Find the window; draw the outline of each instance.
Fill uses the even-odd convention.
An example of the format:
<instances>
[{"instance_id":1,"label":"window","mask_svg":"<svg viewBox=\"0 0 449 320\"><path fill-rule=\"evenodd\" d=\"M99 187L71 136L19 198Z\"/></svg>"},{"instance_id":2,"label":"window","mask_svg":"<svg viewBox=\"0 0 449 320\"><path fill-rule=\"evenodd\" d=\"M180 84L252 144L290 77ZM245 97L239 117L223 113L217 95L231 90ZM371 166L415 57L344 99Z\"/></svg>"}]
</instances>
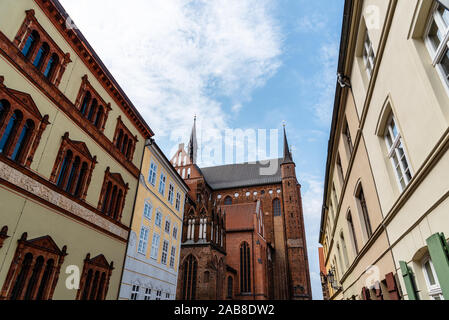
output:
<instances>
[{"instance_id":1,"label":"window","mask_svg":"<svg viewBox=\"0 0 449 320\"><path fill-rule=\"evenodd\" d=\"M196 294L197 270L197 266L198 264L196 258L192 255L188 255L185 260L182 267L182 296L183 300L195 300Z\"/></svg>"},{"instance_id":2,"label":"window","mask_svg":"<svg viewBox=\"0 0 449 320\"><path fill-rule=\"evenodd\" d=\"M125 183L120 173L111 173L109 167L107 167L105 174L103 185L98 206L98 209L102 211L106 215L117 221L121 220L122 215L125 203L125 199L129 188L128 183Z\"/></svg>"},{"instance_id":3,"label":"window","mask_svg":"<svg viewBox=\"0 0 449 320\"><path fill-rule=\"evenodd\" d=\"M151 300L151 294L152 290L149 288L145 288L144 296L144 300Z\"/></svg>"},{"instance_id":4,"label":"window","mask_svg":"<svg viewBox=\"0 0 449 320\"><path fill-rule=\"evenodd\" d=\"M160 194L165 195L166 176L162 171L160 177L159 192Z\"/></svg>"},{"instance_id":5,"label":"window","mask_svg":"<svg viewBox=\"0 0 449 320\"><path fill-rule=\"evenodd\" d=\"M132 162L136 144L138 140L137 136L132 134L130 130L128 129L122 121L120 115L117 120L116 130L114 136L113 143L116 147L119 152L123 154L123 156L128 160Z\"/></svg>"},{"instance_id":6,"label":"window","mask_svg":"<svg viewBox=\"0 0 449 320\"><path fill-rule=\"evenodd\" d=\"M432 261L430 258L425 258L422 264L422 269L424 273L427 286L428 290L429 297L433 300L444 300L444 299L437 275L434 268Z\"/></svg>"},{"instance_id":7,"label":"window","mask_svg":"<svg viewBox=\"0 0 449 320\"><path fill-rule=\"evenodd\" d=\"M147 247L148 241L149 230L147 228L143 227L142 226L140 234L140 238L138 246L138 252L142 254L146 254Z\"/></svg>"},{"instance_id":8,"label":"window","mask_svg":"<svg viewBox=\"0 0 449 320\"><path fill-rule=\"evenodd\" d=\"M430 16L425 36L425 41L431 56L433 67L434 65L446 86L449 84L449 20L449 11L442 5L437 2L439 1L434 1L435 3Z\"/></svg>"},{"instance_id":9,"label":"window","mask_svg":"<svg viewBox=\"0 0 449 320\"><path fill-rule=\"evenodd\" d=\"M0 295L0 300L51 300L57 281L56 275L60 273L60 268L66 255L66 249L65 245L61 251L50 236L43 237L32 240L27 240L27 235L25 232L20 239Z\"/></svg>"},{"instance_id":10,"label":"window","mask_svg":"<svg viewBox=\"0 0 449 320\"><path fill-rule=\"evenodd\" d=\"M149 202L145 202L144 209L144 217L148 219L149 220L151 220L152 216L152 206Z\"/></svg>"},{"instance_id":11,"label":"window","mask_svg":"<svg viewBox=\"0 0 449 320\"><path fill-rule=\"evenodd\" d=\"M48 79L49 80L52 78L55 73L56 68L59 63L59 58L56 54L52 54L44 70L44 77Z\"/></svg>"},{"instance_id":12,"label":"window","mask_svg":"<svg viewBox=\"0 0 449 320\"><path fill-rule=\"evenodd\" d=\"M162 295L162 291L158 290L156 293L156 300L161 300Z\"/></svg>"},{"instance_id":13,"label":"window","mask_svg":"<svg viewBox=\"0 0 449 320\"><path fill-rule=\"evenodd\" d=\"M361 210L362 220L364 223L366 235L368 239L371 238L372 234L372 229L369 216L368 210L364 193L363 189L361 185L359 185L359 189L357 195L356 195L360 209Z\"/></svg>"},{"instance_id":14,"label":"window","mask_svg":"<svg viewBox=\"0 0 449 320\"><path fill-rule=\"evenodd\" d=\"M167 293L165 295L166 300L169 300L170 299L170 295L171 294Z\"/></svg>"},{"instance_id":15,"label":"window","mask_svg":"<svg viewBox=\"0 0 449 320\"><path fill-rule=\"evenodd\" d=\"M48 123L48 115L42 116L33 101L30 95L8 88L2 83L0 83L0 153L17 163L24 166L29 167L33 160L34 154L38 146L42 134Z\"/></svg>"},{"instance_id":16,"label":"window","mask_svg":"<svg viewBox=\"0 0 449 320\"><path fill-rule=\"evenodd\" d=\"M403 145L401 135L398 130L395 120L394 116L391 116L386 129L385 134L385 139L388 150L388 156L390 159L394 169L401 191L404 190L409 183L412 178L412 174Z\"/></svg>"},{"instance_id":17,"label":"window","mask_svg":"<svg viewBox=\"0 0 449 320\"><path fill-rule=\"evenodd\" d=\"M345 121L343 129L343 135L345 138L346 142L346 146L348 149L350 156L353 152L353 144L347 119L345 119Z\"/></svg>"},{"instance_id":18,"label":"window","mask_svg":"<svg viewBox=\"0 0 449 320\"><path fill-rule=\"evenodd\" d=\"M347 220L349 229L353 243L355 254L357 256L359 252L357 240L356 236L355 231L354 225L351 212L349 211L347 215Z\"/></svg>"},{"instance_id":19,"label":"window","mask_svg":"<svg viewBox=\"0 0 449 320\"><path fill-rule=\"evenodd\" d=\"M132 288L130 300L138 300L138 296L140 288L138 285L133 285Z\"/></svg>"},{"instance_id":20,"label":"window","mask_svg":"<svg viewBox=\"0 0 449 320\"><path fill-rule=\"evenodd\" d=\"M369 78L370 78L372 74L374 69L375 59L375 54L373 46L368 33L368 30L366 30L363 47L363 58L365 69Z\"/></svg>"},{"instance_id":21,"label":"window","mask_svg":"<svg viewBox=\"0 0 449 320\"><path fill-rule=\"evenodd\" d=\"M165 226L165 232L169 234L170 234L170 221L168 217L166 217Z\"/></svg>"},{"instance_id":22,"label":"window","mask_svg":"<svg viewBox=\"0 0 449 320\"><path fill-rule=\"evenodd\" d=\"M164 240L162 250L161 263L162 265L166 265L167 264L167 260L168 252L169 242L166 240Z\"/></svg>"},{"instance_id":23,"label":"window","mask_svg":"<svg viewBox=\"0 0 449 320\"><path fill-rule=\"evenodd\" d=\"M173 227L173 231L172 235L174 239L178 239L177 238L178 229L177 226L175 226Z\"/></svg>"},{"instance_id":24,"label":"window","mask_svg":"<svg viewBox=\"0 0 449 320\"><path fill-rule=\"evenodd\" d=\"M177 211L180 211L181 201L181 195L182 194L178 193L177 192L176 197L175 207Z\"/></svg>"},{"instance_id":25,"label":"window","mask_svg":"<svg viewBox=\"0 0 449 320\"><path fill-rule=\"evenodd\" d=\"M224 205L232 205L232 198L229 196L227 196L224 200Z\"/></svg>"},{"instance_id":26,"label":"window","mask_svg":"<svg viewBox=\"0 0 449 320\"><path fill-rule=\"evenodd\" d=\"M195 228L195 219L189 219L188 222L187 236L187 240L194 240Z\"/></svg>"},{"instance_id":27,"label":"window","mask_svg":"<svg viewBox=\"0 0 449 320\"><path fill-rule=\"evenodd\" d=\"M33 30L26 40L21 52L26 58L30 58L30 57L33 52L34 48L35 48L37 43L39 40L39 33L38 35L37 31Z\"/></svg>"},{"instance_id":28,"label":"window","mask_svg":"<svg viewBox=\"0 0 449 320\"><path fill-rule=\"evenodd\" d=\"M152 241L151 253L150 256L152 259L156 259L158 258L158 254L160 242L160 235L156 233L154 233Z\"/></svg>"},{"instance_id":29,"label":"window","mask_svg":"<svg viewBox=\"0 0 449 320\"><path fill-rule=\"evenodd\" d=\"M175 264L175 260L176 248L177 247L173 246L171 248L170 260L169 264L170 268L174 268Z\"/></svg>"},{"instance_id":30,"label":"window","mask_svg":"<svg viewBox=\"0 0 449 320\"><path fill-rule=\"evenodd\" d=\"M62 142L54 165L50 180L56 184L58 188L82 200L85 199L90 182L91 176L97 162L95 157L92 156L84 142L70 140L68 132L62 138Z\"/></svg>"},{"instance_id":31,"label":"window","mask_svg":"<svg viewBox=\"0 0 449 320\"><path fill-rule=\"evenodd\" d=\"M78 291L76 299L79 300L105 300L106 298L109 285L109 280L114 269L113 262L108 263L104 255L101 254L96 257L91 259L89 254L87 254L84 264L83 270L80 282L80 287Z\"/></svg>"},{"instance_id":32,"label":"window","mask_svg":"<svg viewBox=\"0 0 449 320\"><path fill-rule=\"evenodd\" d=\"M169 184L169 187L168 200L170 204L173 204L174 198L174 186L171 184Z\"/></svg>"},{"instance_id":33,"label":"window","mask_svg":"<svg viewBox=\"0 0 449 320\"><path fill-rule=\"evenodd\" d=\"M273 200L273 216L281 216L281 207L280 200L277 198Z\"/></svg>"},{"instance_id":34,"label":"window","mask_svg":"<svg viewBox=\"0 0 449 320\"><path fill-rule=\"evenodd\" d=\"M50 49L47 43L43 43L41 47L39 49L36 56L35 57L33 64L36 68L40 70L42 66L44 60L48 54Z\"/></svg>"},{"instance_id":35,"label":"window","mask_svg":"<svg viewBox=\"0 0 449 320\"><path fill-rule=\"evenodd\" d=\"M240 292L243 293L250 293L251 291L251 259L250 250L249 246L247 242L244 242L240 247Z\"/></svg>"},{"instance_id":36,"label":"window","mask_svg":"<svg viewBox=\"0 0 449 320\"><path fill-rule=\"evenodd\" d=\"M199 239L206 239L207 237L207 218L201 218L200 220L199 235ZM202 215L204 216L205 213L203 211Z\"/></svg>"},{"instance_id":37,"label":"window","mask_svg":"<svg viewBox=\"0 0 449 320\"><path fill-rule=\"evenodd\" d=\"M162 221L162 213L158 210L156 210L155 225L159 227L161 227Z\"/></svg>"},{"instance_id":38,"label":"window","mask_svg":"<svg viewBox=\"0 0 449 320\"><path fill-rule=\"evenodd\" d=\"M150 165L150 170L149 172L148 181L151 185L155 186L156 182L157 166L153 161L152 161Z\"/></svg>"},{"instance_id":39,"label":"window","mask_svg":"<svg viewBox=\"0 0 449 320\"><path fill-rule=\"evenodd\" d=\"M344 265L347 269L349 266L349 260L347 248L346 243L345 241L343 232L341 232L340 235L340 240L342 247L343 258L344 262Z\"/></svg>"},{"instance_id":40,"label":"window","mask_svg":"<svg viewBox=\"0 0 449 320\"><path fill-rule=\"evenodd\" d=\"M233 295L233 278L230 276L228 276L228 280L226 281L228 281L227 292L227 297L228 299L232 299Z\"/></svg>"},{"instance_id":41,"label":"window","mask_svg":"<svg viewBox=\"0 0 449 320\"><path fill-rule=\"evenodd\" d=\"M342 166L341 161L340 155L338 154L337 153L337 157L336 161L338 173L341 184L342 185L343 185L344 179L344 175Z\"/></svg>"}]
</instances>

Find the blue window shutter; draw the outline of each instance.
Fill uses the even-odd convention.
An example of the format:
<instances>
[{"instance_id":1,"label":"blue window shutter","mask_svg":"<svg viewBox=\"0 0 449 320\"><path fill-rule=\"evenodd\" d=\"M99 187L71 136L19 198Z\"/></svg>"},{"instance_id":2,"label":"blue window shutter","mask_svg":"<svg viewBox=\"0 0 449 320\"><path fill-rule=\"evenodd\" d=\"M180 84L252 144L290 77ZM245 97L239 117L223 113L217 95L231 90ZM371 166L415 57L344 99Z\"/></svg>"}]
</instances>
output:
<instances>
[{"instance_id":1,"label":"blue window shutter","mask_svg":"<svg viewBox=\"0 0 449 320\"><path fill-rule=\"evenodd\" d=\"M428 238L427 241L429 251L438 279L443 295L446 300L449 300L449 248L445 237L443 233L437 233Z\"/></svg>"}]
</instances>

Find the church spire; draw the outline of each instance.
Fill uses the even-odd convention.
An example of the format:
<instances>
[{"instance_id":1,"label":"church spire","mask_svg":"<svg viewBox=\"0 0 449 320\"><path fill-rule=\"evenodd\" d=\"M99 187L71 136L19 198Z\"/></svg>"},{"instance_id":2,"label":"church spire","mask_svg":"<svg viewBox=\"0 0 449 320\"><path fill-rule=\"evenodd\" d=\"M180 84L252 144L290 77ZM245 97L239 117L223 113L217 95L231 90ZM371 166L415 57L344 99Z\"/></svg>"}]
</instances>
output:
<instances>
[{"instance_id":1,"label":"church spire","mask_svg":"<svg viewBox=\"0 0 449 320\"><path fill-rule=\"evenodd\" d=\"M291 163L293 163L292 155L288 145L287 137L286 132L285 123L283 124L284 138L284 154L282 164Z\"/></svg>"},{"instance_id":2,"label":"church spire","mask_svg":"<svg viewBox=\"0 0 449 320\"><path fill-rule=\"evenodd\" d=\"M197 158L197 152L198 146L197 146L196 127L196 116L195 114L194 120L194 124L192 130L188 147L188 153L191 163L196 164Z\"/></svg>"}]
</instances>

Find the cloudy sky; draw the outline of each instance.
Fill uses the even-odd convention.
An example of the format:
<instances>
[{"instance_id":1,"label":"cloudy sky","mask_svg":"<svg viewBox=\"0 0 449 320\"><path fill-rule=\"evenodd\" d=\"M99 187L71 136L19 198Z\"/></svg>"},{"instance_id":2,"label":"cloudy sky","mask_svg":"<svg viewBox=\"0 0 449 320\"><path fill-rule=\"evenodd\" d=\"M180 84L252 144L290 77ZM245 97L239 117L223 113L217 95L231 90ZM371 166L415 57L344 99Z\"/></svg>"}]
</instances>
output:
<instances>
[{"instance_id":1,"label":"cloudy sky","mask_svg":"<svg viewBox=\"0 0 449 320\"><path fill-rule=\"evenodd\" d=\"M247 130L248 138L244 160L250 161L270 157L281 151L282 141L280 135L259 150L251 147L253 142L262 145L254 133L261 129L267 131L267 142L272 129L282 130L282 122L286 121L288 136L297 166L297 174L302 187L309 255L314 299L322 299L317 253L320 218L327 145L336 80L336 73L343 6L343 0L130 0L125 3L120 0L60 0L71 17L155 132L157 141L170 159L179 142L187 142L195 114L198 118L198 134L204 157L200 157L201 165L212 165L235 161L238 157L220 154L221 148L216 147L226 131L232 129Z\"/></svg>"}]
</instances>

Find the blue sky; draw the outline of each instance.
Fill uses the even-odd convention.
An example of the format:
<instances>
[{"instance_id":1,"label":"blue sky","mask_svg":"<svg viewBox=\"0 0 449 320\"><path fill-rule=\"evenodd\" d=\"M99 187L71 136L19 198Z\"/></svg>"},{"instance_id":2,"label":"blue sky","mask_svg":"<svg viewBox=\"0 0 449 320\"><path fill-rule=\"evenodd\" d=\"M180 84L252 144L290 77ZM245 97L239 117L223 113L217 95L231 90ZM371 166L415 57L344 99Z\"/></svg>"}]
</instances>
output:
<instances>
[{"instance_id":1,"label":"blue sky","mask_svg":"<svg viewBox=\"0 0 449 320\"><path fill-rule=\"evenodd\" d=\"M344 0L334 0L132 0L124 8L122 0L61 0L62 4L155 132L157 141L170 159L179 142L187 142L194 116L198 116L199 134L203 148L217 146L216 138L221 136L225 129L282 129L282 121L286 121L289 142L293 147L293 154L297 167L298 180L302 185L303 201L314 299L322 299L317 250L327 146L336 81L336 71ZM245 159L254 160L257 153L253 149ZM278 151L282 152L282 140L279 134ZM204 165L221 164L204 161Z\"/></svg>"}]
</instances>

